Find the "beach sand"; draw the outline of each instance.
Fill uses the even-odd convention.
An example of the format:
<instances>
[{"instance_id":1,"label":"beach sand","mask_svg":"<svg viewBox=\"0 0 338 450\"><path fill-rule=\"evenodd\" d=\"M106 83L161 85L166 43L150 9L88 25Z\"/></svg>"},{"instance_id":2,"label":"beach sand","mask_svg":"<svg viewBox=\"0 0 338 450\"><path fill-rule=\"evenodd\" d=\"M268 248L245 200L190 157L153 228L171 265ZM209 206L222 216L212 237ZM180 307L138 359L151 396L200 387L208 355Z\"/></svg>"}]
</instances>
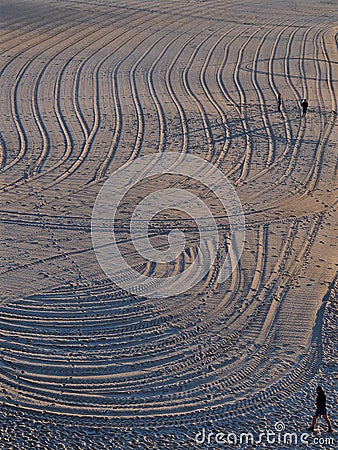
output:
<instances>
[{"instance_id":1,"label":"beach sand","mask_svg":"<svg viewBox=\"0 0 338 450\"><path fill-rule=\"evenodd\" d=\"M1 437L0 449L130 449L223 448L213 440L216 433L253 433L254 437L269 430L304 434L314 412L315 388L319 382L327 392L329 413L335 425L334 407L337 403L337 207L337 134L336 129L337 27L335 3L328 1L242 1L40 0L0 1L1 40L0 91L0 240ZM154 190L173 187L194 193L208 205L218 227L220 249L207 275L186 292L165 298L130 293L112 281L103 271L92 248L91 225L93 206L102 186L117 169L144 156L175 152L180 162L197 155L219 169L236 190L245 214L246 232L243 254L229 279L218 284L222 258L229 248L229 220L221 205L205 186L179 175L156 176L135 188L119 212L115 232L131 266L148 277L182 273L197 259L198 233L192 219L171 210L152 219L152 242L163 249L168 230L178 228L188 235L186 249L172 264L147 263L134 255L127 224L137 202ZM326 432L326 424L319 420L316 434L293 448L334 449L338 438ZM248 446L238 443L224 448L291 448L287 443L270 444L265 440ZM301 99L308 98L309 108L306 117L301 118ZM203 429L212 434L209 442L198 443ZM282 110L277 109L278 91L282 94Z\"/></svg>"}]
</instances>

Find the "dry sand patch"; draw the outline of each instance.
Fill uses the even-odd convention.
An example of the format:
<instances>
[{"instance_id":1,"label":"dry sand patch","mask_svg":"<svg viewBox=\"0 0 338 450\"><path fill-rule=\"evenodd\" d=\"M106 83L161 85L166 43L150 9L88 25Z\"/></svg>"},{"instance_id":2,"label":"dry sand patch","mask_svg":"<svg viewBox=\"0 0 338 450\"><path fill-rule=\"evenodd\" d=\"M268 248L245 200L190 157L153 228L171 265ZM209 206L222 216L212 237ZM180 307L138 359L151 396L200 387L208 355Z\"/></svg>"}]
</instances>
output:
<instances>
[{"instance_id":1,"label":"dry sand patch","mask_svg":"<svg viewBox=\"0 0 338 450\"><path fill-rule=\"evenodd\" d=\"M258 425L266 429L280 418L293 430L296 424L282 413L286 405L295 421L304 422L313 388L319 381L328 387L332 400L337 400L334 323L337 240L336 183L336 86L337 74L334 6L331 2L179 1L30 1L0 2L1 41L0 92L0 123L1 327L2 350L0 364L4 448L33 448L37 438L43 448L54 449L64 439L69 448L95 448L177 448L191 448L193 436L204 425L245 429ZM92 206L104 182L120 167L148 154L176 152L180 161L192 154L204 159L222 171L235 188L245 211L246 239L240 263L228 280L218 285L217 278L228 247L229 229L226 214L205 187L196 184L189 188L210 205L218 226L221 248L207 276L189 291L165 300L129 295L105 276L95 256L90 235ZM176 226L190 237L184 253L171 264L156 264L129 257L129 261L143 275L167 276L185 271L197 256L196 227L189 218L168 212L151 223L152 242L164 248L163 233ZM130 253L131 243L127 226L130 211L122 206L116 229L121 248ZM10 433L7 425L17 427L22 417L22 428L49 429L49 437L27 437L26 431ZM190 184L180 176L167 182L167 186L187 190ZM306 118L301 118L300 100L307 97L310 105ZM277 111L277 92L283 93L282 111ZM63 431L71 419L77 421L73 431ZM145 184L137 192L140 198L152 187ZM166 183L153 179L154 189ZM106 418L117 436L106 429Z\"/></svg>"}]
</instances>

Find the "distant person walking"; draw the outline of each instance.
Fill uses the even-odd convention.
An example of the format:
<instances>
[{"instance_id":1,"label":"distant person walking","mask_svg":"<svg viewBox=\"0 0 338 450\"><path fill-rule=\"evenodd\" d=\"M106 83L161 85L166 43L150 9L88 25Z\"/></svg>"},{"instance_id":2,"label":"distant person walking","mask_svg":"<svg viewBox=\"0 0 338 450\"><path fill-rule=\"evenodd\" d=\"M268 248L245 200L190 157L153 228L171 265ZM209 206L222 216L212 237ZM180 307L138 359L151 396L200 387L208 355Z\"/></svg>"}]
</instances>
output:
<instances>
[{"instance_id":1,"label":"distant person walking","mask_svg":"<svg viewBox=\"0 0 338 450\"><path fill-rule=\"evenodd\" d=\"M326 422L328 426L328 432L333 432L333 430L331 426L331 423L328 417L326 407L326 395L322 387L318 386L316 390L317 394L316 403L316 411L314 416L312 420L312 424L308 429L308 431L314 431L314 429L317 419L321 416L323 417Z\"/></svg>"},{"instance_id":2,"label":"distant person walking","mask_svg":"<svg viewBox=\"0 0 338 450\"><path fill-rule=\"evenodd\" d=\"M307 100L305 99L304 99L301 104L303 110L302 117L305 117L307 112L308 104Z\"/></svg>"},{"instance_id":3,"label":"distant person walking","mask_svg":"<svg viewBox=\"0 0 338 450\"><path fill-rule=\"evenodd\" d=\"M278 111L282 110L281 109L282 101L282 96L280 92L278 94Z\"/></svg>"}]
</instances>

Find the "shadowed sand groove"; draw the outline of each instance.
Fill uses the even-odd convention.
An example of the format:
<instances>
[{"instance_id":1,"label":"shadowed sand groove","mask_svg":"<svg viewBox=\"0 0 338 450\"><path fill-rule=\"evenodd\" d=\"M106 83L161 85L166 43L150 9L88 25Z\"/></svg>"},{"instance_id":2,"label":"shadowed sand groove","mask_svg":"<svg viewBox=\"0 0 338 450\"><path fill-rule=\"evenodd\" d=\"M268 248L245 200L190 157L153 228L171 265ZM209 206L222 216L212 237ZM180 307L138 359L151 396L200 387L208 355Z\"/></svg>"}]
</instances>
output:
<instances>
[{"instance_id":1,"label":"shadowed sand groove","mask_svg":"<svg viewBox=\"0 0 338 450\"><path fill-rule=\"evenodd\" d=\"M298 422L315 384L324 381L334 391L332 324L334 306L328 299L336 276L337 98L336 27L333 4L323 1L274 2L238 1L157 1L26 0L9 2L0 0L0 114L0 241L0 342L1 418L14 422L22 417L33 428L45 423L55 441L41 432L40 447L25 437L25 431L10 434L3 420L0 449L56 448L84 449L76 435L60 438L73 415L76 430L86 429L87 448L148 449L194 448L193 435L205 423L234 424L240 431L268 416L276 421L282 404ZM236 249L231 247L227 214L206 187L179 177L158 177L139 185L122 205L116 220L117 241L133 268L150 277L147 285L133 297L106 278L96 259L90 236L92 207L104 181L120 167L142 155L160 154L154 165L168 152L177 152L177 163L194 154L214 164L230 179L242 203L246 218L246 240L240 263L223 285L217 282L225 255L229 252L232 266ZM193 190L210 207L217 224L221 246L216 256L210 241L206 248L214 262L206 276L188 292L165 299L147 298L144 288L159 286L154 277L174 276L187 270L198 258L198 232L196 223L187 215L167 211L153 218L148 233L158 248L166 248L168 232L176 227L185 233L188 245L174 261L166 264L135 258L128 229L133 206L152 190L166 187ZM300 118L300 100L306 96L310 105L306 118ZM103 418L109 418L109 427L126 433L115 442ZM277 92L284 96L281 111L277 110ZM119 274L121 280L131 280L131 271ZM168 430L158 434L155 427Z\"/></svg>"}]
</instances>

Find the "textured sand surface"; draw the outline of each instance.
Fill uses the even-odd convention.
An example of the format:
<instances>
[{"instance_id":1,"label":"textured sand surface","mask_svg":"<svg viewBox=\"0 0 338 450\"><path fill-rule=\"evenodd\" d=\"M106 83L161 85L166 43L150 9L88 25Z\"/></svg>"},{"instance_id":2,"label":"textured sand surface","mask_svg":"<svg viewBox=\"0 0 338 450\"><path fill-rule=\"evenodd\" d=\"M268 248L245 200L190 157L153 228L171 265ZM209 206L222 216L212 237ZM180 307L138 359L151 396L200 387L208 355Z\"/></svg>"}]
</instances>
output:
<instances>
[{"instance_id":1,"label":"textured sand surface","mask_svg":"<svg viewBox=\"0 0 338 450\"><path fill-rule=\"evenodd\" d=\"M236 432L273 430L276 421L283 421L288 432L303 432L313 412L315 386L321 382L328 393L330 415L335 421L333 405L337 404L337 298L334 286L337 267L337 134L336 130L337 12L333 1L150 1L133 0L71 1L0 1L0 235L1 449L141 449L222 448L193 442L199 430ZM219 168L235 188L245 211L246 239L241 261L229 279L217 285L222 258L227 249L228 225L225 213L203 185L192 185L181 177L152 179L153 187L168 186L192 190L211 207L223 245L207 277L186 293L161 300L128 294L105 276L93 252L90 230L92 209L102 185L115 170L143 155L171 152L183 160L188 154L199 156ZM130 256L131 263L144 274L168 275L186 270L196 257L196 229L190 218L169 214L154 218L152 240L162 246L163 232L177 227L187 234L188 246L179 258L167 266L147 264ZM131 250L126 225L133 203L121 210L116 232L126 252ZM293 448L335 448L321 421L317 433L323 442ZM310 103L306 118L301 117L300 101L306 97ZM132 198L148 194L149 185L142 184ZM283 93L282 111L277 110L277 92ZM249 448L275 448L265 442Z\"/></svg>"}]
</instances>

